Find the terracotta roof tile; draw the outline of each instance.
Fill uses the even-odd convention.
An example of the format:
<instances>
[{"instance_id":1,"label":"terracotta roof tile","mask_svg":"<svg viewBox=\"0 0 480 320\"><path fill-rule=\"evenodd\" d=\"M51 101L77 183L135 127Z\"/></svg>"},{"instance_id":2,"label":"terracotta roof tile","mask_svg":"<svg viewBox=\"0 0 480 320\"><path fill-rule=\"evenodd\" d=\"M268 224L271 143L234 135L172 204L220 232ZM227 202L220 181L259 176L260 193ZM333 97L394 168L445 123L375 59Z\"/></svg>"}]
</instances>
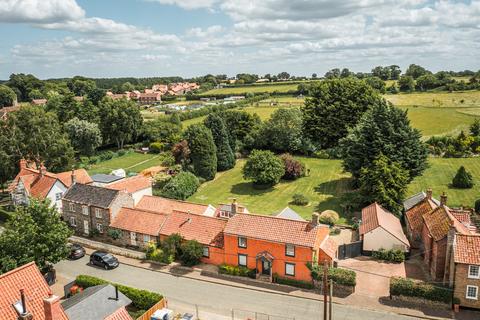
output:
<instances>
[{"instance_id":1,"label":"terracotta roof tile","mask_svg":"<svg viewBox=\"0 0 480 320\"><path fill-rule=\"evenodd\" d=\"M237 214L228 220L224 233L239 236L281 243L287 243L317 249L329 233L328 227L323 225L312 226L311 222L303 221L299 221L270 216L251 214Z\"/></svg>"},{"instance_id":2,"label":"terracotta roof tile","mask_svg":"<svg viewBox=\"0 0 480 320\"><path fill-rule=\"evenodd\" d=\"M423 216L431 211L438 206L434 202L427 198L424 198L423 200L412 207L408 210L407 210L405 214L405 218L407 219L409 224L413 230L418 233L422 232L423 224Z\"/></svg>"},{"instance_id":3,"label":"terracotta roof tile","mask_svg":"<svg viewBox=\"0 0 480 320\"><path fill-rule=\"evenodd\" d=\"M455 263L471 264L480 265L480 235L467 235L457 234L455 238L454 247L454 259Z\"/></svg>"},{"instance_id":4,"label":"terracotta roof tile","mask_svg":"<svg viewBox=\"0 0 480 320\"><path fill-rule=\"evenodd\" d=\"M153 236L159 236L160 230L165 221L167 217L166 215L144 210L136 209L125 208L121 208L111 223L110 227L114 228L138 233L145 234Z\"/></svg>"},{"instance_id":5,"label":"terracotta roof tile","mask_svg":"<svg viewBox=\"0 0 480 320\"><path fill-rule=\"evenodd\" d=\"M43 299L50 297L51 290L34 262L32 262L4 274L0 275L0 320L10 320L17 319L18 315L12 305L20 300L20 289L24 290L26 299L27 309L33 316L34 320L45 320ZM66 315L61 308L60 320L68 320Z\"/></svg>"},{"instance_id":6,"label":"terracotta roof tile","mask_svg":"<svg viewBox=\"0 0 480 320\"><path fill-rule=\"evenodd\" d=\"M76 169L78 170L74 170L75 177L77 183L85 184L89 184L93 182L92 178L89 176L88 172L84 169ZM70 187L72 183L72 172L70 171L66 171L68 172L64 172L56 174L57 178L68 187Z\"/></svg>"},{"instance_id":7,"label":"terracotta roof tile","mask_svg":"<svg viewBox=\"0 0 480 320\"><path fill-rule=\"evenodd\" d=\"M226 224L226 220L211 217L174 210L167 218L161 229L160 234L167 236L177 233L184 237L187 240L196 240L202 244L215 246L219 247L223 247L223 231Z\"/></svg>"},{"instance_id":8,"label":"terracotta roof tile","mask_svg":"<svg viewBox=\"0 0 480 320\"><path fill-rule=\"evenodd\" d=\"M152 183L150 179L141 175L137 175L132 177L120 180L111 184L107 186L107 188L121 191L125 191L129 193L134 193L138 191L146 189L152 187Z\"/></svg>"},{"instance_id":9,"label":"terracotta roof tile","mask_svg":"<svg viewBox=\"0 0 480 320\"><path fill-rule=\"evenodd\" d=\"M336 254L338 247L337 243L330 237L327 237L322 243L320 246L320 249L327 254L330 258L335 259Z\"/></svg>"},{"instance_id":10,"label":"terracotta roof tile","mask_svg":"<svg viewBox=\"0 0 480 320\"><path fill-rule=\"evenodd\" d=\"M133 320L125 308L126 307L123 307L119 309L114 313L106 317L104 320Z\"/></svg>"},{"instance_id":11,"label":"terracotta roof tile","mask_svg":"<svg viewBox=\"0 0 480 320\"><path fill-rule=\"evenodd\" d=\"M191 213L196 214L203 214L210 207L207 205L192 203L160 197L154 196L146 196L148 195L142 197L142 198L136 206L136 208L167 214L171 213L175 210L186 212L190 211Z\"/></svg>"},{"instance_id":12,"label":"terracotta roof tile","mask_svg":"<svg viewBox=\"0 0 480 320\"><path fill-rule=\"evenodd\" d=\"M379 227L381 227L385 230L404 243L408 246L410 245L409 242L404 233L399 219L394 215L376 203L374 203L362 209L362 220L359 229L360 234L362 235L371 231Z\"/></svg>"},{"instance_id":13,"label":"terracotta roof tile","mask_svg":"<svg viewBox=\"0 0 480 320\"><path fill-rule=\"evenodd\" d=\"M459 221L451 214L450 209L446 206L440 206L428 213L423 216L424 222L428 229L430 234L435 241L438 241L442 239L447 236L450 226L452 224L458 233L465 234L470 234L468 227L467 227Z\"/></svg>"}]
</instances>

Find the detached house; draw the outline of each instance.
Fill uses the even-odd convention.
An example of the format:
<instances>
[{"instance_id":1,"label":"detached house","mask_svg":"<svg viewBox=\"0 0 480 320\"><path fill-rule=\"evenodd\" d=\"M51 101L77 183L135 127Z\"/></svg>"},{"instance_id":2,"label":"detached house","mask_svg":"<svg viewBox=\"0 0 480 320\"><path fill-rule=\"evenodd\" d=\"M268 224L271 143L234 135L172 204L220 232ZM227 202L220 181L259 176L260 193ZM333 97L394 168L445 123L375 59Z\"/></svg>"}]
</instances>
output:
<instances>
[{"instance_id":1,"label":"detached house","mask_svg":"<svg viewBox=\"0 0 480 320\"><path fill-rule=\"evenodd\" d=\"M126 192L100 187L76 183L67 192L63 198L63 219L79 234L88 235L94 230L100 234L104 234L122 207L133 207L133 198Z\"/></svg>"}]
</instances>

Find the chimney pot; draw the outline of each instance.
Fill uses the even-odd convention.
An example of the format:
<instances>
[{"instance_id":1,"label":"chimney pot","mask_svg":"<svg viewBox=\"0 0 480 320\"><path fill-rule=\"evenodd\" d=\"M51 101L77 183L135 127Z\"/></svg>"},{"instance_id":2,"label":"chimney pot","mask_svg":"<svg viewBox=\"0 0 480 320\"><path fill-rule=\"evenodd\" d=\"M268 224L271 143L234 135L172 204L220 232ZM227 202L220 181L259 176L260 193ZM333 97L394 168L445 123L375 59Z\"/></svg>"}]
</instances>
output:
<instances>
[{"instance_id":1,"label":"chimney pot","mask_svg":"<svg viewBox=\"0 0 480 320\"><path fill-rule=\"evenodd\" d=\"M76 182L76 176L75 171L76 170L72 169L71 174L71 183L73 186Z\"/></svg>"},{"instance_id":2,"label":"chimney pot","mask_svg":"<svg viewBox=\"0 0 480 320\"><path fill-rule=\"evenodd\" d=\"M118 301L119 299L119 297L118 286L115 286L115 300Z\"/></svg>"},{"instance_id":3,"label":"chimney pot","mask_svg":"<svg viewBox=\"0 0 480 320\"><path fill-rule=\"evenodd\" d=\"M426 192L427 196L428 199L432 199L432 197L433 193L431 188L428 188Z\"/></svg>"},{"instance_id":4,"label":"chimney pot","mask_svg":"<svg viewBox=\"0 0 480 320\"><path fill-rule=\"evenodd\" d=\"M28 163L27 160L23 159L22 158L19 162L19 168L22 169L26 168L28 167Z\"/></svg>"},{"instance_id":5,"label":"chimney pot","mask_svg":"<svg viewBox=\"0 0 480 320\"><path fill-rule=\"evenodd\" d=\"M311 223L314 227L315 226L319 224L319 214L318 212L314 212L312 215Z\"/></svg>"},{"instance_id":6,"label":"chimney pot","mask_svg":"<svg viewBox=\"0 0 480 320\"><path fill-rule=\"evenodd\" d=\"M445 192L443 192L440 199L440 204L443 206L447 205L447 194L446 196Z\"/></svg>"}]
</instances>

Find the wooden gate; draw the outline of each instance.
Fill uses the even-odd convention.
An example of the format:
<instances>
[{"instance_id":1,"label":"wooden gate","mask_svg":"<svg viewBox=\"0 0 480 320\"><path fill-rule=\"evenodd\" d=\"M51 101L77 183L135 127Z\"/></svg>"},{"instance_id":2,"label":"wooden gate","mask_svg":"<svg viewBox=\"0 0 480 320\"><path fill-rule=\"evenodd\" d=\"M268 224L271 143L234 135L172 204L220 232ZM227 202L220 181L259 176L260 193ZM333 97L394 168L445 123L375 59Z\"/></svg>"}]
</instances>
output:
<instances>
[{"instance_id":1,"label":"wooden gate","mask_svg":"<svg viewBox=\"0 0 480 320\"><path fill-rule=\"evenodd\" d=\"M346 244L340 245L338 248L338 259L342 260L344 259L353 258L362 255L362 253L363 241L355 241L357 242L353 242Z\"/></svg>"}]
</instances>

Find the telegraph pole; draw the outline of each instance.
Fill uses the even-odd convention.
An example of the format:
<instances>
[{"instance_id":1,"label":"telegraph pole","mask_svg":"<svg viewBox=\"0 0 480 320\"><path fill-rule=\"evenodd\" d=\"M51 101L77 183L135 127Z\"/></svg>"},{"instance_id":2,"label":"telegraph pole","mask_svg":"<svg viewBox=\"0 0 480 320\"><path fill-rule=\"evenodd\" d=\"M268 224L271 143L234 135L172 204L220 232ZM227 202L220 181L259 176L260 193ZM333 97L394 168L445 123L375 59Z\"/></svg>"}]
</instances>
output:
<instances>
[{"instance_id":1,"label":"telegraph pole","mask_svg":"<svg viewBox=\"0 0 480 320\"><path fill-rule=\"evenodd\" d=\"M331 278L329 281L329 320L332 320L332 305L333 287L333 281Z\"/></svg>"},{"instance_id":2,"label":"telegraph pole","mask_svg":"<svg viewBox=\"0 0 480 320\"><path fill-rule=\"evenodd\" d=\"M327 320L327 311L328 289L328 265L326 260L324 261L323 272L323 283L324 301L324 320Z\"/></svg>"}]
</instances>

